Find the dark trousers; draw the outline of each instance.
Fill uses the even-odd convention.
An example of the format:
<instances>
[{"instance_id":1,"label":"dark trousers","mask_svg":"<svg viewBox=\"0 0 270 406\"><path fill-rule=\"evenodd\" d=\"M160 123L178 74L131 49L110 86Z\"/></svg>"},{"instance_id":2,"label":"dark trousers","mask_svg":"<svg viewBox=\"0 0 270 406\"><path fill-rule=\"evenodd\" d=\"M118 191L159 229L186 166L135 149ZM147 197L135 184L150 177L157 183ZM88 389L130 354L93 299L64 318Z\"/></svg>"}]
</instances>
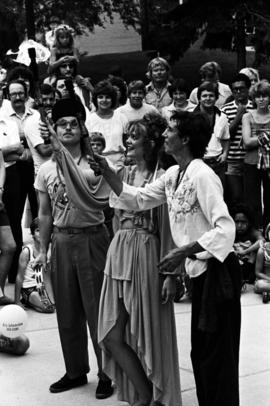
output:
<instances>
[{"instance_id":1,"label":"dark trousers","mask_svg":"<svg viewBox=\"0 0 270 406\"><path fill-rule=\"evenodd\" d=\"M29 196L29 200L31 205L31 209L33 218L37 216L38 211L36 194L33 186L34 180L34 168L32 162L25 162L21 161L11 166L6 169L6 175L5 188L3 196L3 201L5 205L13 236L17 246L8 275L9 282L13 283L15 282L18 269L18 261L21 251L23 242L22 233L22 227L21 225L23 213L27 195Z\"/></svg>"},{"instance_id":2,"label":"dark trousers","mask_svg":"<svg viewBox=\"0 0 270 406\"><path fill-rule=\"evenodd\" d=\"M22 218L27 196L29 200L32 217L33 219L37 217L38 213L38 206L36 194L34 187L34 169L33 162L23 161L19 161L16 163L20 176L21 187L20 190L20 213Z\"/></svg>"},{"instance_id":3,"label":"dark trousers","mask_svg":"<svg viewBox=\"0 0 270 406\"><path fill-rule=\"evenodd\" d=\"M22 246L22 232L21 221L22 217L20 207L21 191L21 187L20 174L18 168L16 164L6 168L6 178L4 191L3 196L3 200L9 220L11 229L16 245L16 250L14 254L11 266L9 270L8 277L9 282L15 282L18 266L18 262L19 256L21 252Z\"/></svg>"},{"instance_id":4,"label":"dark trousers","mask_svg":"<svg viewBox=\"0 0 270 406\"><path fill-rule=\"evenodd\" d=\"M256 165L244 164L244 190L245 202L253 209L255 216L256 227L265 229L270 221L270 179L268 175L267 171L258 169ZM263 213L262 210L262 202L263 204Z\"/></svg>"},{"instance_id":5,"label":"dark trousers","mask_svg":"<svg viewBox=\"0 0 270 406\"><path fill-rule=\"evenodd\" d=\"M60 338L67 373L70 378L75 378L80 376L89 372L87 322L98 364L99 377L103 379L108 379L102 371L102 367L101 350L98 344L97 337L98 315L100 294L103 280L103 273L109 240L108 234L105 226L101 226L97 231L77 234L68 234L61 232L54 232L52 242L52 277Z\"/></svg>"},{"instance_id":6,"label":"dark trousers","mask_svg":"<svg viewBox=\"0 0 270 406\"><path fill-rule=\"evenodd\" d=\"M238 374L240 333L241 315L240 301L241 279L241 271L237 260L234 254L230 254L226 260L225 260L232 280L235 293L235 299L225 304L220 304L218 309L218 320L216 332L208 333L199 330L198 326L202 305L202 295L207 271L197 278L193 278L192 305L191 340L191 357L195 380L199 406L239 406L239 391Z\"/></svg>"}]
</instances>

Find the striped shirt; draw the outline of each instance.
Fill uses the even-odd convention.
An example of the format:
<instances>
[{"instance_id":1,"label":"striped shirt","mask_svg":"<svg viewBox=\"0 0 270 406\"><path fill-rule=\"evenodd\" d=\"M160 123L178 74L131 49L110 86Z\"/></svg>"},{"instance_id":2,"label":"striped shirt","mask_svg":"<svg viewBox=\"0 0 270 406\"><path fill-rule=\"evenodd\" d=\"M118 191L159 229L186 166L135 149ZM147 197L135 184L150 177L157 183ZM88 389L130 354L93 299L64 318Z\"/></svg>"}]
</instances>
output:
<instances>
[{"instance_id":1,"label":"striped shirt","mask_svg":"<svg viewBox=\"0 0 270 406\"><path fill-rule=\"evenodd\" d=\"M242 121L241 121L238 126L237 130L233 138L231 138L230 143L229 151L227 159L227 161L235 161L244 160L245 155L245 151L242 144ZM229 123L230 125L232 121L233 121L237 113L238 105L233 101L231 102L226 104L220 109L227 115ZM246 109L249 110L254 109L252 102L249 100L246 106Z\"/></svg>"}]
</instances>

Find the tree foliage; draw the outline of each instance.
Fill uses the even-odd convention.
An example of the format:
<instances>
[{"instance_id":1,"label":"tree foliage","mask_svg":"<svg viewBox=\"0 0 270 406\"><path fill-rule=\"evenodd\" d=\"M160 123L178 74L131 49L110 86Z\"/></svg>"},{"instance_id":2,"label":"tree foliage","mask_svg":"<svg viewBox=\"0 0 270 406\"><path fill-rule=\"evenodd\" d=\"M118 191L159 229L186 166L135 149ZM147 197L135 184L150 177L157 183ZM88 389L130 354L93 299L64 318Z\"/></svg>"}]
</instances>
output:
<instances>
[{"instance_id":1,"label":"tree foliage","mask_svg":"<svg viewBox=\"0 0 270 406\"><path fill-rule=\"evenodd\" d=\"M220 48L224 50L235 50L239 52L245 48L245 38L251 38L251 44L256 48L256 55L254 64L258 65L269 60L270 54L270 4L269 0L206 0L202 1L198 0L189 0L182 5L178 6L172 11L160 17L161 26L158 31L156 27L151 30L152 43L154 47L160 50L161 53L169 53L173 59L177 59L199 38L203 36L202 48Z\"/></svg>"}]
</instances>

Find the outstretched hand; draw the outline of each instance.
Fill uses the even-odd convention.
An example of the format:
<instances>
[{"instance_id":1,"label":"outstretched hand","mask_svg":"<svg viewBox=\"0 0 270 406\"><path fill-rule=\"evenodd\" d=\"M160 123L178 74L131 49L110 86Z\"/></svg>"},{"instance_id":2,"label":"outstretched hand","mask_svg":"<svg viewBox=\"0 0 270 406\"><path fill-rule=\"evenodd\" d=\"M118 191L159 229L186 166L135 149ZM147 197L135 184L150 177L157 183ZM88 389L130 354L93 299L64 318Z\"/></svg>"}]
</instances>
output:
<instances>
[{"instance_id":1,"label":"outstretched hand","mask_svg":"<svg viewBox=\"0 0 270 406\"><path fill-rule=\"evenodd\" d=\"M90 166L92 170L96 173L102 174L103 175L106 170L109 169L109 166L107 161L105 157L100 155L96 153L93 153L93 155L87 155L87 159Z\"/></svg>"}]
</instances>

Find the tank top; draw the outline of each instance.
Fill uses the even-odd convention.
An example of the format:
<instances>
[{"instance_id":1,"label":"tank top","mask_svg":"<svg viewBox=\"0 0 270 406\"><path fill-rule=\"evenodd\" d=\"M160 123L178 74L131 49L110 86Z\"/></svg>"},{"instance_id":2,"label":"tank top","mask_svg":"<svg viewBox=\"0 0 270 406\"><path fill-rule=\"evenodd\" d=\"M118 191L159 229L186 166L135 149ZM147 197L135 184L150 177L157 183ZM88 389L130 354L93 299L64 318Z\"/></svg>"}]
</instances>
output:
<instances>
[{"instance_id":1,"label":"tank top","mask_svg":"<svg viewBox=\"0 0 270 406\"><path fill-rule=\"evenodd\" d=\"M260 123L256 122L252 111L250 111L249 114L251 118L251 124L250 122L251 128L251 137L255 137L257 138L261 132L266 132L270 133L270 119L268 122L264 123ZM250 150L246 150L246 153L244 162L248 164L255 165L257 165L259 159L258 154L258 147L255 148Z\"/></svg>"},{"instance_id":2,"label":"tank top","mask_svg":"<svg viewBox=\"0 0 270 406\"><path fill-rule=\"evenodd\" d=\"M36 287L37 285L34 268L33 269L35 259L33 250L33 246L30 244L27 245L22 248L27 248L29 252L29 261L26 268L24 278L22 285L23 289L24 288Z\"/></svg>"}]
</instances>

